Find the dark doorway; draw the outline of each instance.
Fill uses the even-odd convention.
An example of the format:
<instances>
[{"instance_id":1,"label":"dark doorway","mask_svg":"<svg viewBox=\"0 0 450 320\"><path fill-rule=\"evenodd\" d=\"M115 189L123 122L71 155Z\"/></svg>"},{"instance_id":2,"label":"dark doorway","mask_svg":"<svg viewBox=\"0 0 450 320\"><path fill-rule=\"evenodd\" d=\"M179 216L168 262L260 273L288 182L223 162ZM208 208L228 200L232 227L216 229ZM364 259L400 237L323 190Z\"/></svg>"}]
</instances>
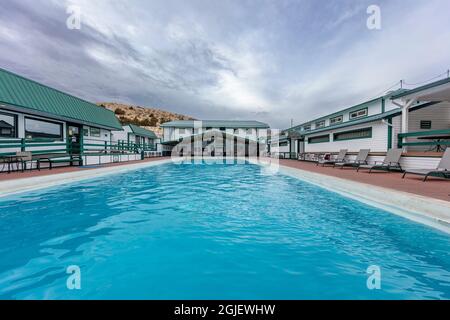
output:
<instances>
[{"instance_id":1,"label":"dark doorway","mask_svg":"<svg viewBox=\"0 0 450 320\"><path fill-rule=\"evenodd\" d=\"M76 124L69 124L68 122L67 127L67 134L68 144L72 147L70 148L69 149L69 153L74 154L80 154L81 152L81 138L82 140L81 126Z\"/></svg>"}]
</instances>

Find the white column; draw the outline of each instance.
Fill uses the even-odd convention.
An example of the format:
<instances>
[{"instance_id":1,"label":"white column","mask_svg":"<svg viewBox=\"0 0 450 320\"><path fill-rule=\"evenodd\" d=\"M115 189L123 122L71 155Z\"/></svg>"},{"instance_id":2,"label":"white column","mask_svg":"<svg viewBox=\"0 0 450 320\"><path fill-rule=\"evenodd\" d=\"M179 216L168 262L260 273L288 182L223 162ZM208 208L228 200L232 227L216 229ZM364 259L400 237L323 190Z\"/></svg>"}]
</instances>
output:
<instances>
[{"instance_id":1,"label":"white column","mask_svg":"<svg viewBox=\"0 0 450 320\"><path fill-rule=\"evenodd\" d=\"M413 104L416 101L414 100L407 100L403 106L402 108L401 123L401 132L404 133L408 133L409 131L409 109ZM407 142L407 138L404 138L402 139L404 143ZM403 148L405 152L407 151L407 147L403 147Z\"/></svg>"}]
</instances>

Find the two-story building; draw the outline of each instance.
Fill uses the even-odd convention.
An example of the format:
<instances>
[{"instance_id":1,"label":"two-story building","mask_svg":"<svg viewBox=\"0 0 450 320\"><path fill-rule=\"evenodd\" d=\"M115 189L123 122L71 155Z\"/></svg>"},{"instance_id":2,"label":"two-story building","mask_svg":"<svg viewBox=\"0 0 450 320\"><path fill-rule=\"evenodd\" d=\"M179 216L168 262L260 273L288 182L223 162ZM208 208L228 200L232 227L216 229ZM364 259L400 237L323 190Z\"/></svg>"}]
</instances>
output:
<instances>
[{"instance_id":1,"label":"two-story building","mask_svg":"<svg viewBox=\"0 0 450 320\"><path fill-rule=\"evenodd\" d=\"M450 79L445 79L411 90L398 90L372 100L361 103L301 124L287 130L290 152L300 154L337 153L341 149L347 149L350 154L355 154L361 149L371 149L370 161L377 161L382 160L389 149L399 147L404 149L404 156L402 160L405 168L414 167L433 167L439 160L442 151L448 143L450 132L450 103L444 93L450 89ZM445 92L440 95L435 92Z\"/></svg>"},{"instance_id":2,"label":"two-story building","mask_svg":"<svg viewBox=\"0 0 450 320\"><path fill-rule=\"evenodd\" d=\"M205 120L201 121L187 120L169 122L162 124L163 132L163 138L162 143L166 155L171 154L175 147L179 147L183 145L185 149L189 149L188 153L199 155L234 156L257 156L266 151L269 126L268 124L257 121L223 120ZM202 144L195 144L198 140L202 140Z\"/></svg>"}]
</instances>

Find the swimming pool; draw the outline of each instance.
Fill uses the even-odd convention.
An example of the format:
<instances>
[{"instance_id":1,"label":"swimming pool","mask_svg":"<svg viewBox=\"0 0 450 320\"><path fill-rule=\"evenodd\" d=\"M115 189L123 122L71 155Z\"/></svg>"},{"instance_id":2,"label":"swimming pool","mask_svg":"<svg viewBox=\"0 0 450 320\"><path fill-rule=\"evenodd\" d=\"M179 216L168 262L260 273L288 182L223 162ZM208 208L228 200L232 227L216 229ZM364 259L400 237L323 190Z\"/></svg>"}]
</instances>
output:
<instances>
[{"instance_id":1,"label":"swimming pool","mask_svg":"<svg viewBox=\"0 0 450 320\"><path fill-rule=\"evenodd\" d=\"M284 175L265 175L257 165L189 165L165 164L149 168L0 199L0 298L7 299L396 299L450 299L450 237L446 234ZM67 289L67 266L79 266L81 273L81 290ZM367 289L367 268L373 265L381 269L381 290Z\"/></svg>"}]
</instances>

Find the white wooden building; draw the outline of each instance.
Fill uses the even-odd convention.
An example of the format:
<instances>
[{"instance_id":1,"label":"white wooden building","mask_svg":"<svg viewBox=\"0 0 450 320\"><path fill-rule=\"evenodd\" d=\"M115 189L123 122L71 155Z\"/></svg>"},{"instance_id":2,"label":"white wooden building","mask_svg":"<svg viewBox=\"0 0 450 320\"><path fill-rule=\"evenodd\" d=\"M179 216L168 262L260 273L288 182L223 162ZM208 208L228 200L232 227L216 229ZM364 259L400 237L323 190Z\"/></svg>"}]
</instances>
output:
<instances>
[{"instance_id":1,"label":"white wooden building","mask_svg":"<svg viewBox=\"0 0 450 320\"><path fill-rule=\"evenodd\" d=\"M371 154L369 161L381 161L389 149L399 147L404 149L402 160L403 168L432 168L436 166L450 138L450 95L447 91L450 86L450 79L445 79L413 90L399 90L386 95L327 115L304 123L298 126L285 130L288 136L290 152L301 154L336 153L343 149L348 149L351 158L361 149L371 149Z\"/></svg>"},{"instance_id":2,"label":"white wooden building","mask_svg":"<svg viewBox=\"0 0 450 320\"><path fill-rule=\"evenodd\" d=\"M123 129L113 112L84 100L0 68L0 158L14 155L18 152L31 152L34 158L45 156L55 158L76 155L82 157L84 165L141 159L139 154L126 154L112 155L112 131ZM33 161L29 165L35 167L37 161ZM4 165L0 164L0 170L4 170Z\"/></svg>"},{"instance_id":3,"label":"white wooden building","mask_svg":"<svg viewBox=\"0 0 450 320\"><path fill-rule=\"evenodd\" d=\"M122 127L122 131L112 131L112 142L119 145L123 144L127 144L128 145L133 144L141 150L143 150L146 155L152 155L161 154L162 151L161 146L161 139L152 131L133 124L129 124Z\"/></svg>"},{"instance_id":4,"label":"white wooden building","mask_svg":"<svg viewBox=\"0 0 450 320\"><path fill-rule=\"evenodd\" d=\"M163 132L163 137L162 144L165 149L165 154L169 155L180 142L193 141L198 138L206 141L199 147L192 147L193 152L197 154L212 153L216 155L231 155L240 154L247 155L254 152L249 151L249 146L255 150L254 156L266 153L269 125L258 121L222 120L205 120L201 121L187 120L182 121L174 121L162 124ZM235 148L239 148L244 144L243 150L235 150ZM227 148L232 148L232 150L227 150Z\"/></svg>"}]
</instances>

